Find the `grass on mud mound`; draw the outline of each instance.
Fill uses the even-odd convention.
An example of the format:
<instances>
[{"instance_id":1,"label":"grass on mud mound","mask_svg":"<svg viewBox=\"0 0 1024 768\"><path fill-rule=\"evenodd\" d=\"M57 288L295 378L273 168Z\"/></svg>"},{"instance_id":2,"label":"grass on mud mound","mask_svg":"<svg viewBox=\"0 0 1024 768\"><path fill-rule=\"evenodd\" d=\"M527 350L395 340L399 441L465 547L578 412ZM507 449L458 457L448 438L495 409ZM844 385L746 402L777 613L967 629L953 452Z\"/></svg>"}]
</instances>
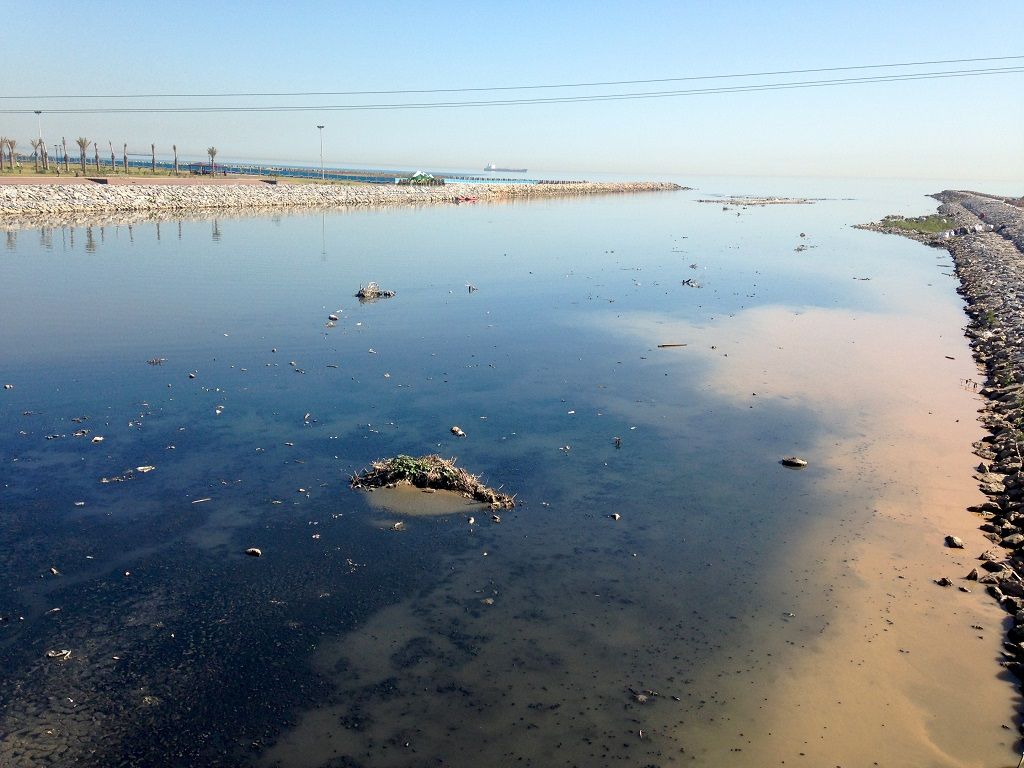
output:
<instances>
[{"instance_id":1,"label":"grass on mud mound","mask_svg":"<svg viewBox=\"0 0 1024 768\"><path fill-rule=\"evenodd\" d=\"M489 505L494 509L515 507L514 497L485 486L478 477L455 465L455 459L446 460L437 455L415 456L399 455L392 458L373 461L369 469L351 477L351 487L361 489L384 487L393 487L400 484L409 484L419 488L454 491Z\"/></svg>"}]
</instances>

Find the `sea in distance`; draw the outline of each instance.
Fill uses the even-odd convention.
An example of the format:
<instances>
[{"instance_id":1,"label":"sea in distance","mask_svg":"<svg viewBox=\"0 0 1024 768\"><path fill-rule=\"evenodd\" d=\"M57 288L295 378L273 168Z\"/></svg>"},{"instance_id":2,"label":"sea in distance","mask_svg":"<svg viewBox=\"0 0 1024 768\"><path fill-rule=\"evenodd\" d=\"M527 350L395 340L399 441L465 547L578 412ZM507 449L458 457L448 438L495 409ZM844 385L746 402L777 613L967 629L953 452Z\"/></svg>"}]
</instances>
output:
<instances>
[{"instance_id":1,"label":"sea in distance","mask_svg":"<svg viewBox=\"0 0 1024 768\"><path fill-rule=\"evenodd\" d=\"M983 548L966 506L978 502L970 443L978 439L976 378L948 253L849 226L895 212L926 214L935 208L926 194L961 183L712 178L678 180L698 190L489 204L240 215L11 229L0 252L0 383L0 471L0 765L347 767L364 766L1015 765L1017 693L998 668L1001 613L983 594L940 589L931 579L969 568L940 544L949 527ZM414 491L356 491L348 480L374 459L438 453L516 497L517 507L499 512ZM697 201L735 194L802 196L813 204L754 207ZM363 304L352 294L372 280L397 296ZM795 453L810 463L796 472L779 463Z\"/></svg>"}]
</instances>

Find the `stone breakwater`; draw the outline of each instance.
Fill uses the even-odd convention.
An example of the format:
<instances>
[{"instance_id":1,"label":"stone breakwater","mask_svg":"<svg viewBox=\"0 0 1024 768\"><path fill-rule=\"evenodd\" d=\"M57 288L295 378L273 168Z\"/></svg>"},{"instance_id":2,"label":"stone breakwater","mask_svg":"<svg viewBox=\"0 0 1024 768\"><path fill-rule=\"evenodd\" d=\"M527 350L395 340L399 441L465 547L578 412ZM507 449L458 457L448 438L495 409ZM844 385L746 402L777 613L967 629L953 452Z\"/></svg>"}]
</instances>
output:
<instances>
[{"instance_id":1,"label":"stone breakwater","mask_svg":"<svg viewBox=\"0 0 1024 768\"><path fill-rule=\"evenodd\" d=\"M162 212L185 214L275 210L280 209L326 209L455 203L469 199L484 201L507 201L600 194L633 193L686 189L676 184L651 182L608 183L584 182L560 184L451 184L435 187L380 185L266 184L211 185L207 184L151 185L0 185L0 225L32 225L38 219L44 220L95 214Z\"/></svg>"},{"instance_id":2,"label":"stone breakwater","mask_svg":"<svg viewBox=\"0 0 1024 768\"><path fill-rule=\"evenodd\" d=\"M974 444L975 453L981 458L975 476L988 501L970 508L993 547L979 555L977 567L959 577L966 581L977 581L1014 617L1006 640L1003 665L1024 681L1024 481L1024 209L1020 201L972 192L948 191L932 195L942 203L938 212L956 221L954 231L930 235L898 231L930 245L946 248L952 254L970 322L965 332L986 380L979 393L986 399L979 418L991 434ZM948 586L952 581L940 578L939 583Z\"/></svg>"}]
</instances>

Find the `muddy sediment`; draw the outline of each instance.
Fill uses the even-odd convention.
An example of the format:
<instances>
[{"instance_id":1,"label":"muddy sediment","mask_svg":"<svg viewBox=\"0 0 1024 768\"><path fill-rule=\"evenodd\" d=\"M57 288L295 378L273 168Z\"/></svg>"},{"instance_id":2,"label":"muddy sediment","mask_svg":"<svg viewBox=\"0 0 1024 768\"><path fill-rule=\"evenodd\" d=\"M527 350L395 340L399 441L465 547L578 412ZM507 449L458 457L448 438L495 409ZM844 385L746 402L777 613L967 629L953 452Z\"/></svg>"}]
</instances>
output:
<instances>
[{"instance_id":1,"label":"muddy sediment","mask_svg":"<svg viewBox=\"0 0 1024 768\"><path fill-rule=\"evenodd\" d=\"M952 256L970 321L966 330L975 359L984 374L985 382L974 384L985 399L979 420L991 433L973 445L980 459L975 476L988 500L969 509L978 516L979 526L993 548L978 554L978 567L957 575L952 582L968 589L975 580L1014 618L1005 643L1003 665L1024 681L1024 480L1022 453L1024 449L1024 209L1020 200L972 192L946 190L933 196L941 202L939 213L954 219L956 227L940 233L917 233L886 227L884 222L862 228L905 235L929 245L947 249Z\"/></svg>"}]
</instances>

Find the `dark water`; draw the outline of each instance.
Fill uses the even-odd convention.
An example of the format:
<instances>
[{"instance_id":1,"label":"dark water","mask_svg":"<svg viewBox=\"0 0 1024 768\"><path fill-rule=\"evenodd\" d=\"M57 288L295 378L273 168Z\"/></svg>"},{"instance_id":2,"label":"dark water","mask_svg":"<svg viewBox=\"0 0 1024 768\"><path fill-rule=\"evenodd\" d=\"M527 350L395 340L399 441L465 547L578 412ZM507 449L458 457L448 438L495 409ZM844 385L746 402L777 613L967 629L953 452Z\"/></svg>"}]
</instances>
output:
<instances>
[{"instance_id":1,"label":"dark water","mask_svg":"<svg viewBox=\"0 0 1024 768\"><path fill-rule=\"evenodd\" d=\"M832 469L784 470L777 459L855 432L855 412L810 407L782 392L761 401L724 396L714 382L716 359L729 353L722 324L750 315L749 336L776 315L825 311L847 317L895 311L933 316L955 333L958 310L949 279L918 246L848 229L916 196L903 191L797 206L724 211L687 193L546 202L24 230L9 233L0 258L0 380L15 387L0 393L0 727L3 764L357 766L666 764L690 759L684 729L731 719L736 701L719 686L723 677L776 675L788 652L814 640L829 620L830 601L812 586L819 563L789 563L788 550L809 520L854 520L870 511L871 479L858 478L838 498ZM399 519L348 488L348 476L380 456L439 452L516 495L521 504L498 524L461 515ZM372 279L398 297L362 305L351 294ZM71 650L67 661L48 660L47 650ZM629 689L659 693L641 704ZM936 289L914 293L924 274Z\"/></svg>"}]
</instances>

